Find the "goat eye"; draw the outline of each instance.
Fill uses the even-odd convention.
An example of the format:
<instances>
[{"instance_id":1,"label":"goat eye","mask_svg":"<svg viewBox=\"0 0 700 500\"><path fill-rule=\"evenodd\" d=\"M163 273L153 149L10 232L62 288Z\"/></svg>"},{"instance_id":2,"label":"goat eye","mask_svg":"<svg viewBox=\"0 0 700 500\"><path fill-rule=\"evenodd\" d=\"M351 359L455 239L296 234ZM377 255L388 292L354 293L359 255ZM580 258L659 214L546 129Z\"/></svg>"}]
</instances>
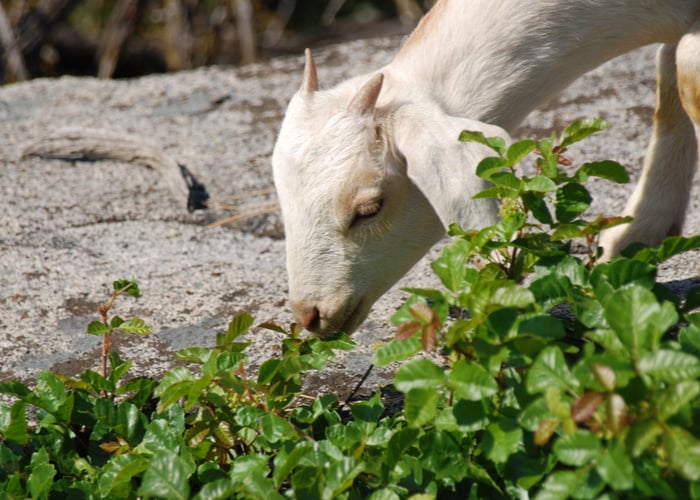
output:
<instances>
[{"instance_id":1,"label":"goat eye","mask_svg":"<svg viewBox=\"0 0 700 500\"><path fill-rule=\"evenodd\" d=\"M354 219L353 220L351 226L353 226L361 222L366 221L374 217L379 214L383 207L384 201L381 199L377 199L361 204L356 207Z\"/></svg>"}]
</instances>

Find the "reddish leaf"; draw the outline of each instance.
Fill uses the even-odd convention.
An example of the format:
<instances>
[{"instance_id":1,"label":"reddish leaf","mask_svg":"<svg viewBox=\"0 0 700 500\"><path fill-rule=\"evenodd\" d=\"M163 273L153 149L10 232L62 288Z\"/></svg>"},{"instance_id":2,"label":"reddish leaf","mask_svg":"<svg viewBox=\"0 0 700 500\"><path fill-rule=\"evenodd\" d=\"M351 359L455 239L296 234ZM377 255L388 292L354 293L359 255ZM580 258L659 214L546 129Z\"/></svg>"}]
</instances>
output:
<instances>
[{"instance_id":1,"label":"reddish leaf","mask_svg":"<svg viewBox=\"0 0 700 500\"><path fill-rule=\"evenodd\" d=\"M606 410L608 421L608 429L616 435L618 435L625 426L627 422L627 410L625 400L618 394L611 394L607 403Z\"/></svg>"},{"instance_id":2,"label":"reddish leaf","mask_svg":"<svg viewBox=\"0 0 700 500\"><path fill-rule=\"evenodd\" d=\"M549 418L541 421L534 435L534 442L539 446L543 446L547 444L553 434L559 426L560 421L555 418Z\"/></svg>"},{"instance_id":3,"label":"reddish leaf","mask_svg":"<svg viewBox=\"0 0 700 500\"><path fill-rule=\"evenodd\" d=\"M434 348L437 340L436 329L432 324L423 329L422 340L422 344L424 352L431 352Z\"/></svg>"},{"instance_id":4,"label":"reddish leaf","mask_svg":"<svg viewBox=\"0 0 700 500\"><path fill-rule=\"evenodd\" d=\"M592 367L594 376L596 380L603 386L604 390L608 392L613 392L615 388L616 379L616 375L613 369L608 366L597 363L593 363Z\"/></svg>"},{"instance_id":5,"label":"reddish leaf","mask_svg":"<svg viewBox=\"0 0 700 500\"><path fill-rule=\"evenodd\" d=\"M598 392L588 391L578 398L574 403L571 411L572 417L576 423L582 423L587 421L593 416L597 409L604 399L604 395Z\"/></svg>"},{"instance_id":6,"label":"reddish leaf","mask_svg":"<svg viewBox=\"0 0 700 500\"><path fill-rule=\"evenodd\" d=\"M413 322L408 322L401 325L397 330L396 335L397 339L401 340L405 340L413 336L417 332L421 329L421 324L416 321L411 321Z\"/></svg>"},{"instance_id":7,"label":"reddish leaf","mask_svg":"<svg viewBox=\"0 0 700 500\"><path fill-rule=\"evenodd\" d=\"M433 320L434 312L427 304L421 303L410 306L409 310L412 316L423 324L430 324Z\"/></svg>"}]
</instances>

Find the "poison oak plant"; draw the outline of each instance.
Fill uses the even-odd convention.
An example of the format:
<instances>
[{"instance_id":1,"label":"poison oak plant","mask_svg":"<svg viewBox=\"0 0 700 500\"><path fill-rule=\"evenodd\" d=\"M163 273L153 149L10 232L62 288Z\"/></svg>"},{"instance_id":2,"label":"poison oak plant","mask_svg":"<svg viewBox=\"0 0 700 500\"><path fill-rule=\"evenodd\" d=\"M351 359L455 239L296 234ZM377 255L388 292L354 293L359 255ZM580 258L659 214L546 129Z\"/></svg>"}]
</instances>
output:
<instances>
[{"instance_id":1,"label":"poison oak plant","mask_svg":"<svg viewBox=\"0 0 700 500\"><path fill-rule=\"evenodd\" d=\"M598 119L575 122L558 138L509 144L465 131L461 138L488 144L495 152L479 166L479 173L494 185L480 196L496 196L501 202L501 221L478 232L452 227L453 240L432 265L444 286L440 289L411 289L412 296L395 316L398 337L378 349L373 360L378 366L401 360L393 385L405 398L402 411L387 412L381 394L347 405L332 395L301 397L305 373L323 368L339 349L351 349L354 343L344 335L329 341L302 337L295 324L286 329L269 322L257 326L281 333L280 355L251 371L244 334L254 325L249 314L236 315L211 347L193 347L177 352L178 365L156 380L127 377L131 364L105 348L110 370L84 372L77 380L41 372L33 388L17 382L0 383L0 390L17 398L13 405L0 405L0 498L275 498L392 500L402 498L700 498L700 312L700 290L679 298L656 281L657 264L679 253L700 247L700 238L670 238L657 248L633 247L611 262L598 264L597 236L601 229L627 221L620 218L584 218L591 198L584 184L591 175L626 182L625 169L613 162L588 163L575 168L564 156L566 147L607 126ZM89 331L106 337L116 330L145 334L143 322L107 318L115 298L139 287L121 281ZM534 176L520 174L521 161L535 161ZM27 405L37 407L37 425L27 424ZM572 238L585 250L572 256ZM415 356L422 351L435 351L443 356Z\"/></svg>"},{"instance_id":2,"label":"poison oak plant","mask_svg":"<svg viewBox=\"0 0 700 500\"><path fill-rule=\"evenodd\" d=\"M87 330L87 334L102 336L103 341L102 348L101 368L103 377L107 377L107 360L110 350L111 342L111 338L114 331L120 331L124 333L143 335L149 335L152 330L150 326L146 325L145 321L139 318L131 318L128 322L115 315L110 321L108 315L116 300L119 296L125 294L137 298L142 295L137 282L133 280L118 280L113 283L113 292L108 302L100 306L99 311L101 317L101 321L94 321L88 324Z\"/></svg>"},{"instance_id":3,"label":"poison oak plant","mask_svg":"<svg viewBox=\"0 0 700 500\"><path fill-rule=\"evenodd\" d=\"M559 139L519 141L507 147L503 141L464 131L460 139L478 141L492 148L496 155L481 162L476 173L494 184L478 197L496 196L501 202L501 221L478 232L451 228L454 239L432 265L445 290L410 289L413 295L393 319L399 326L397 339L383 346L375 355L376 364L408 359L421 350L439 347L448 358L447 369L424 357L403 365L396 374L395 386L405 394L405 418L408 426L459 445L452 457L473 472L471 479L483 494L543 498L595 498L618 495L697 499L700 487L700 314L691 312L700 304L696 290L682 300L656 281L657 264L679 253L700 247L700 238L668 238L658 249L632 247L610 263L598 264L597 236L602 229L628 221L621 218L583 218L592 198L583 183L592 175L623 183L628 179L623 167L613 162L586 163L575 169L563 155L568 146L608 126L600 120L581 120L568 127ZM535 176L518 175L516 165L535 152ZM586 248L583 256L570 255L572 238L579 238Z\"/></svg>"}]
</instances>

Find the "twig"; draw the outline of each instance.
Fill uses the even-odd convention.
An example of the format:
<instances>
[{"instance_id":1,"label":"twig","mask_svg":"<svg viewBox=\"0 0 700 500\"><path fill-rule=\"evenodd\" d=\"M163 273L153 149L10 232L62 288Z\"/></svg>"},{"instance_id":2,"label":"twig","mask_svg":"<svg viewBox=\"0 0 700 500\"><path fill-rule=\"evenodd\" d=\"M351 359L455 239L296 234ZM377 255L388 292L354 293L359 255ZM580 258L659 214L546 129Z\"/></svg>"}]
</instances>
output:
<instances>
[{"instance_id":1,"label":"twig","mask_svg":"<svg viewBox=\"0 0 700 500\"><path fill-rule=\"evenodd\" d=\"M165 57L167 66L171 71L191 68L191 49L192 45L191 32L188 25L185 8L181 0L166 0L164 5L165 19L165 37L167 41L165 45Z\"/></svg>"},{"instance_id":2,"label":"twig","mask_svg":"<svg viewBox=\"0 0 700 500\"><path fill-rule=\"evenodd\" d=\"M227 197L226 200L234 200L243 199L266 195L271 194L275 192L275 188L266 188L258 190L246 192L233 195Z\"/></svg>"},{"instance_id":3,"label":"twig","mask_svg":"<svg viewBox=\"0 0 700 500\"><path fill-rule=\"evenodd\" d=\"M421 7L417 4L415 0L394 0L397 10L399 19L401 23L407 26L415 25L423 15Z\"/></svg>"},{"instance_id":4,"label":"twig","mask_svg":"<svg viewBox=\"0 0 700 500\"><path fill-rule=\"evenodd\" d=\"M98 77L103 79L110 78L113 74L116 67L123 44L134 29L136 19L140 9L141 0L120 0L113 10L111 14L105 30L105 34L100 43L97 56L99 62Z\"/></svg>"},{"instance_id":5,"label":"twig","mask_svg":"<svg viewBox=\"0 0 700 500\"><path fill-rule=\"evenodd\" d=\"M214 201L209 201L207 204L208 207L213 208L218 208L223 210L234 211L248 211L252 209L256 210L265 208L276 209L278 208L278 202L273 200L269 201L242 205L231 205Z\"/></svg>"},{"instance_id":6,"label":"twig","mask_svg":"<svg viewBox=\"0 0 700 500\"><path fill-rule=\"evenodd\" d=\"M134 163L153 168L161 174L178 200L186 200L187 209L191 212L196 209L206 208L205 204L209 197L204 186L191 174L187 168L168 155L158 146L133 135L100 129L77 127L68 127L59 130L54 134L26 147L22 157L35 156L50 159L95 161L100 160L116 160L130 163Z\"/></svg>"},{"instance_id":7,"label":"twig","mask_svg":"<svg viewBox=\"0 0 700 500\"><path fill-rule=\"evenodd\" d=\"M345 4L345 0L331 0L326 7L323 12L321 18L322 25L329 26L334 23L336 17L341 8Z\"/></svg>"},{"instance_id":8,"label":"twig","mask_svg":"<svg viewBox=\"0 0 700 500\"><path fill-rule=\"evenodd\" d=\"M370 364L369 366L359 381L349 395L345 399L343 403L347 405L357 393L370 374L372 370L374 365Z\"/></svg>"},{"instance_id":9,"label":"twig","mask_svg":"<svg viewBox=\"0 0 700 500\"><path fill-rule=\"evenodd\" d=\"M28 73L26 69L22 55L15 40L14 34L8 18L2 5L0 2L0 45L4 47L5 57L9 74L17 81L22 81L28 79Z\"/></svg>"},{"instance_id":10,"label":"twig","mask_svg":"<svg viewBox=\"0 0 700 500\"><path fill-rule=\"evenodd\" d=\"M264 31L262 37L262 42L265 47L273 47L279 43L296 7L297 1L295 0L280 0L275 14L271 19Z\"/></svg>"},{"instance_id":11,"label":"twig","mask_svg":"<svg viewBox=\"0 0 700 500\"><path fill-rule=\"evenodd\" d=\"M232 0L233 4L232 6L235 16L241 55L241 63L246 64L254 62L256 58L256 42L253 23L253 9L250 0Z\"/></svg>"},{"instance_id":12,"label":"twig","mask_svg":"<svg viewBox=\"0 0 700 500\"><path fill-rule=\"evenodd\" d=\"M277 207L273 207L271 208L263 209L251 212L244 213L240 214L224 219L210 223L208 227L212 228L234 223L240 221L249 219L257 216L269 214L277 212Z\"/></svg>"}]
</instances>

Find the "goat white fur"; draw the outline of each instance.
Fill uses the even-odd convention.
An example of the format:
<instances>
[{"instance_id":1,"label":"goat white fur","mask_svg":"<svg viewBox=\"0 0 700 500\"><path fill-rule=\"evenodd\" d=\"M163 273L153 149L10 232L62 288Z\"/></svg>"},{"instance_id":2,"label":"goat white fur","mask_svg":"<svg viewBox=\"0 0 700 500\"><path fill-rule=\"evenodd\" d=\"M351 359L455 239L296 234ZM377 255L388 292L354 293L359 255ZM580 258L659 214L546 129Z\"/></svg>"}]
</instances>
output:
<instances>
[{"instance_id":1,"label":"goat white fur","mask_svg":"<svg viewBox=\"0 0 700 500\"><path fill-rule=\"evenodd\" d=\"M606 255L613 255L635 240L651 244L680 231L697 162L700 131L700 0L439 0L427 14L391 63L373 74L356 77L326 91L319 90L314 62L308 50L301 89L291 100L272 156L274 177L286 231L290 303L298 322L321 337L339 330L351 333L366 317L372 304L442 237L448 223L457 222L465 228L480 228L495 221L496 205L471 197L486 186L474 173L478 161L490 153L480 145L456 141L461 129L480 130L488 136L507 136L533 108L542 104L585 72L618 55L647 44L659 42L657 100L653 133L641 179L624 212L635 217L632 223L606 232L602 241Z\"/></svg>"}]
</instances>

